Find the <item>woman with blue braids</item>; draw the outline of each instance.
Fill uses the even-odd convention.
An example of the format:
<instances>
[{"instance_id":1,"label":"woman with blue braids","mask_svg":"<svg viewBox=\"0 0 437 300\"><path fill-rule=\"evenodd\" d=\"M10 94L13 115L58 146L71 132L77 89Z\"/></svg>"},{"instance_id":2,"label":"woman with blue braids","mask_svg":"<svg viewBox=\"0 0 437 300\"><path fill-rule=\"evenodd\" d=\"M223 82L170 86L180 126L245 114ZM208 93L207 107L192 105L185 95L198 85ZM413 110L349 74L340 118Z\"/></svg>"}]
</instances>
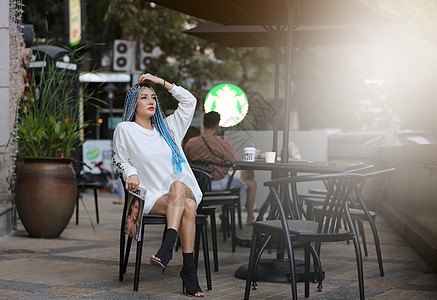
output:
<instances>
[{"instance_id":1,"label":"woman with blue braids","mask_svg":"<svg viewBox=\"0 0 437 300\"><path fill-rule=\"evenodd\" d=\"M164 271L167 265L172 258L173 247L179 233L183 257L183 265L180 275L183 282L183 292L192 296L203 297L204 293L199 287L196 268L194 263L193 252L195 233L195 219L197 206L201 200L202 194L181 147L181 142L192 120L196 105L196 99L190 92L183 88L150 74L144 74L139 77L138 83L127 92L124 105L123 122L119 123L115 129L113 143L114 149L113 162L117 170L121 173L126 184L126 190L134 190L140 189L146 191L146 198L143 213L167 215L167 230L159 251L150 257L151 264L158 266ZM178 107L172 115L165 117L160 107L156 93L149 84L160 85L168 90L179 103Z\"/></svg>"}]
</instances>

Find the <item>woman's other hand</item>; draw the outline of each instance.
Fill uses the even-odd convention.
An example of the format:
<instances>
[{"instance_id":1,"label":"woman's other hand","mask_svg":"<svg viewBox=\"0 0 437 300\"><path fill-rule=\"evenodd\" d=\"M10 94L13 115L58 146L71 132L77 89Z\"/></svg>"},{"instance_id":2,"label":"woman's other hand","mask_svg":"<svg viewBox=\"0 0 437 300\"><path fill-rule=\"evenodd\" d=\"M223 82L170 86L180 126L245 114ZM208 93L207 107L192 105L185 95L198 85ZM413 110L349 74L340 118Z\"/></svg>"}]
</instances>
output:
<instances>
[{"instance_id":1,"label":"woman's other hand","mask_svg":"<svg viewBox=\"0 0 437 300\"><path fill-rule=\"evenodd\" d=\"M149 73L145 73L147 74L142 74L139 76L138 83L154 84L158 84L164 87L168 90L170 90L173 88L173 84L159 77L153 75Z\"/></svg>"},{"instance_id":2,"label":"woman's other hand","mask_svg":"<svg viewBox=\"0 0 437 300\"><path fill-rule=\"evenodd\" d=\"M128 177L125 184L125 189L128 190L137 191L138 187L140 183L138 175L132 175Z\"/></svg>"}]
</instances>

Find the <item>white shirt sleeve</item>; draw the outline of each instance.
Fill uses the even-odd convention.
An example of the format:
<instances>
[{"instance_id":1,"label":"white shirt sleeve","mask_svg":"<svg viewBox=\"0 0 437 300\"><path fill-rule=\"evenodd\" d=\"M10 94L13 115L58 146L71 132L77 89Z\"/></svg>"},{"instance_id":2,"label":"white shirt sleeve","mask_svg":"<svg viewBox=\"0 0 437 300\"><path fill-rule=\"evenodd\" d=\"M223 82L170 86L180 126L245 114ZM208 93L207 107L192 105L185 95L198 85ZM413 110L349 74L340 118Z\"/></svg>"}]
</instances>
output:
<instances>
[{"instance_id":1,"label":"white shirt sleeve","mask_svg":"<svg viewBox=\"0 0 437 300\"><path fill-rule=\"evenodd\" d=\"M176 143L180 144L186 133L191 123L195 111L197 100L189 91L182 87L178 86L174 84L173 88L169 91L172 95L179 103L178 107L174 113L168 117L166 119L169 125L173 131L175 135Z\"/></svg>"},{"instance_id":2,"label":"white shirt sleeve","mask_svg":"<svg viewBox=\"0 0 437 300\"><path fill-rule=\"evenodd\" d=\"M113 154L113 164L117 171L122 174L124 180L126 181L127 178L132 175L138 175L137 169L130 164L129 154L127 150L125 142L125 138L123 135L123 129L120 122L117 126L114 131L113 142L114 153Z\"/></svg>"}]
</instances>

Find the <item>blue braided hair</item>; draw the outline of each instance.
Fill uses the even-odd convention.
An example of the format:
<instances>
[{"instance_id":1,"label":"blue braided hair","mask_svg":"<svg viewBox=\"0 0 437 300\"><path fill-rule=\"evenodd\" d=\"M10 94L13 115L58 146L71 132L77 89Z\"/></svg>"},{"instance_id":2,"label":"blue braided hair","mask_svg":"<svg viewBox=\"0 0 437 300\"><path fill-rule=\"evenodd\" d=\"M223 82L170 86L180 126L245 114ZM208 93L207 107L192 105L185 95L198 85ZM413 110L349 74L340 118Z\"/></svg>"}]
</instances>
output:
<instances>
[{"instance_id":1,"label":"blue braided hair","mask_svg":"<svg viewBox=\"0 0 437 300\"><path fill-rule=\"evenodd\" d=\"M152 124L157 130L161 136L166 142L170 148L172 152L172 162L175 166L178 173L182 171L182 163L186 163L186 161L183 157L179 148L174 139L174 135L172 131L168 126L163 112L159 101L153 88L146 84L137 84L130 88L127 92L124 105L124 110L122 118L122 121L129 121L131 122L135 120L135 110L140 96L142 92L145 87L150 88L156 96L156 110L154 114L151 119Z\"/></svg>"}]
</instances>

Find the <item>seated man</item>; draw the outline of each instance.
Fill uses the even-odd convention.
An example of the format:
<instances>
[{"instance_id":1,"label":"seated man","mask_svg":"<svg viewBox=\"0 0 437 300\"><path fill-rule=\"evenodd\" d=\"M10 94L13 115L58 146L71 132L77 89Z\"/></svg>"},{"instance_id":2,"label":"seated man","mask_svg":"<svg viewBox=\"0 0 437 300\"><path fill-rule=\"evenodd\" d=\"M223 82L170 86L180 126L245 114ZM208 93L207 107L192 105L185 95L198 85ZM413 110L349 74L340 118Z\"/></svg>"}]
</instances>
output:
<instances>
[{"instance_id":1,"label":"seated man","mask_svg":"<svg viewBox=\"0 0 437 300\"><path fill-rule=\"evenodd\" d=\"M220 115L216 112L212 111L204 115L203 121L204 131L203 135L191 138L186 143L184 149L186 155L189 160L194 163L210 167L215 171L212 172L213 180L211 183L211 190L216 191L225 190L227 186L230 176L228 173L229 169L236 161L240 159L238 154L229 141L224 137L219 138L215 136L219 130ZM237 188L246 190L246 207L248 215L246 223L251 224L254 220L253 208L254 204L256 189L256 183L253 177L243 171L241 171L243 180L237 177L233 177L231 185L231 189Z\"/></svg>"}]
</instances>

